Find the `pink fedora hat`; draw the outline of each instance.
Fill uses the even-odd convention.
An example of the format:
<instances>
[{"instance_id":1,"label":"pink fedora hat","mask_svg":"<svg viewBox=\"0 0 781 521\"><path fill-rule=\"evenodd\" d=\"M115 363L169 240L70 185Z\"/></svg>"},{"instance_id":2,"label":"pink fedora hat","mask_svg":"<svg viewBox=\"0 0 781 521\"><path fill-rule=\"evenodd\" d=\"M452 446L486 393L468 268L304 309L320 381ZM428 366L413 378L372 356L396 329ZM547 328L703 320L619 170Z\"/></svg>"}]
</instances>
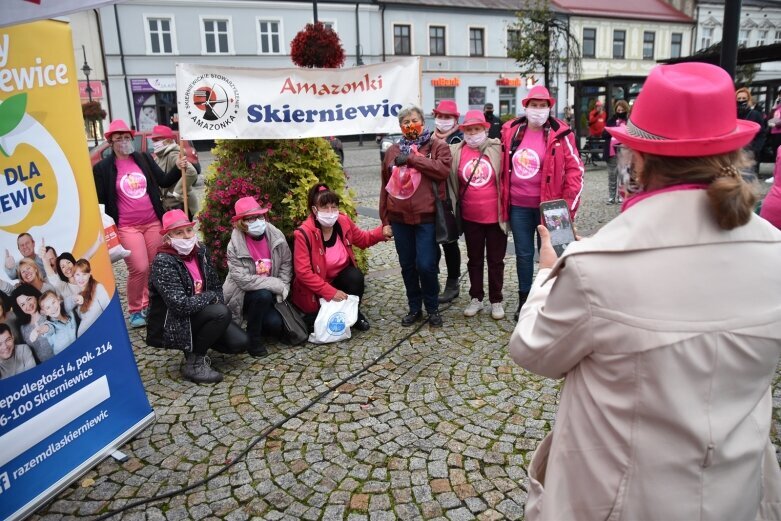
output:
<instances>
[{"instance_id":1,"label":"pink fedora hat","mask_svg":"<svg viewBox=\"0 0 781 521\"><path fill-rule=\"evenodd\" d=\"M433 111L433 115L451 116L456 117L460 116L456 103L452 100L442 100Z\"/></svg>"},{"instance_id":2,"label":"pink fedora hat","mask_svg":"<svg viewBox=\"0 0 781 521\"><path fill-rule=\"evenodd\" d=\"M152 132L149 137L152 139L176 139L175 135L170 127L163 125L157 125L153 127Z\"/></svg>"},{"instance_id":3,"label":"pink fedora hat","mask_svg":"<svg viewBox=\"0 0 781 521\"><path fill-rule=\"evenodd\" d=\"M230 219L234 222L247 217L266 214L270 209L261 207L259 203L251 196L246 196L237 200L234 206L235 216Z\"/></svg>"},{"instance_id":4,"label":"pink fedora hat","mask_svg":"<svg viewBox=\"0 0 781 521\"><path fill-rule=\"evenodd\" d=\"M459 128L463 130L467 126L479 125L485 128L490 128L490 124L486 122L484 113L480 110L469 110L465 115L463 123L459 125Z\"/></svg>"},{"instance_id":5,"label":"pink fedora hat","mask_svg":"<svg viewBox=\"0 0 781 521\"><path fill-rule=\"evenodd\" d=\"M130 133L131 135L135 135L135 132L130 129L125 121L121 119L117 119L110 122L109 128L104 134L106 140L109 141L114 133Z\"/></svg>"},{"instance_id":6,"label":"pink fedora hat","mask_svg":"<svg viewBox=\"0 0 781 521\"><path fill-rule=\"evenodd\" d=\"M693 62L658 66L652 70L635 102L627 125L622 127L607 127L608 132L620 142L633 150L662 156L689 157L717 155L737 150L750 142L760 128L757 123L738 119L735 104L734 86L731 77L721 68L710 64Z\"/></svg>"},{"instance_id":7,"label":"pink fedora hat","mask_svg":"<svg viewBox=\"0 0 781 521\"><path fill-rule=\"evenodd\" d=\"M555 100L551 97L549 92L547 88L541 85L533 86L526 96L522 101L523 107L526 107L531 100L534 99L548 101L550 108L555 104Z\"/></svg>"},{"instance_id":8,"label":"pink fedora hat","mask_svg":"<svg viewBox=\"0 0 781 521\"><path fill-rule=\"evenodd\" d=\"M164 235L175 229L188 226L195 226L194 222L190 221L182 209L174 209L163 214L162 221L162 228L159 234Z\"/></svg>"}]
</instances>

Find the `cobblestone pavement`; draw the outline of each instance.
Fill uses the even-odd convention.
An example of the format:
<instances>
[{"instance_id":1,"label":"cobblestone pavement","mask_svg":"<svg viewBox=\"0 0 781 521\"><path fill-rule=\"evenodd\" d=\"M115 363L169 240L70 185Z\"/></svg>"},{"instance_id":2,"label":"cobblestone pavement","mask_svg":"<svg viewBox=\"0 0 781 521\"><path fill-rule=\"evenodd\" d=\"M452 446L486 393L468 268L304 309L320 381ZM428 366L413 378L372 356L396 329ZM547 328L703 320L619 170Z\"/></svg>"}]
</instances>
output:
<instances>
[{"instance_id":1,"label":"cobblestone pavement","mask_svg":"<svg viewBox=\"0 0 781 521\"><path fill-rule=\"evenodd\" d=\"M461 313L468 300L466 278L461 285L461 296L443 313L445 328L409 330L398 325L407 308L393 243L384 243L372 248L364 310L373 327L348 341L330 345L290 347L273 344L266 359L212 354L213 365L226 374L219 385L195 385L179 378L180 354L146 347L141 329L130 333L141 376L158 420L121 449L131 457L123 464L107 458L43 508L32 519L85 518L194 483L215 472L249 446L258 433L310 403L319 394L398 344L385 358L258 442L244 459L208 483L182 494L115 516L124 520L251 519L382 521L396 519L486 520L521 519L527 488L526 468L533 449L554 422L560 382L524 372L509 359L506 350L517 300L514 256L506 257L505 284L507 319L496 321L485 311L468 320ZM379 153L371 142L362 148L346 145L346 169L364 214L377 205ZM606 172L594 168L586 173L586 189L577 225L584 234L594 231L617 214L618 207L605 205ZM774 384L774 441L778 444L781 431L781 368ZM358 223L365 228L378 225L376 218L362 216ZM117 267L119 287L125 286L124 268Z\"/></svg>"}]
</instances>

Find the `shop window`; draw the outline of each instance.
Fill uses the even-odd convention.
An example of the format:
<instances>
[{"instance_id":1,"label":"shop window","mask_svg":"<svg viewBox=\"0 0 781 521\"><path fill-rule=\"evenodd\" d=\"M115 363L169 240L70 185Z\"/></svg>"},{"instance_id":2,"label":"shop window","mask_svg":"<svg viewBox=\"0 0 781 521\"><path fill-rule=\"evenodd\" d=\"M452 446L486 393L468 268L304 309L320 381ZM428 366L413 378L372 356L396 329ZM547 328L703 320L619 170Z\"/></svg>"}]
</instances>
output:
<instances>
[{"instance_id":1,"label":"shop window","mask_svg":"<svg viewBox=\"0 0 781 521\"><path fill-rule=\"evenodd\" d=\"M645 31L643 39L643 60L653 60L655 51L655 32L649 31Z\"/></svg>"},{"instance_id":2,"label":"shop window","mask_svg":"<svg viewBox=\"0 0 781 521\"><path fill-rule=\"evenodd\" d=\"M677 58L681 57L682 53L682 33L672 33L671 38L671 58Z\"/></svg>"},{"instance_id":3,"label":"shop window","mask_svg":"<svg viewBox=\"0 0 781 521\"><path fill-rule=\"evenodd\" d=\"M260 54L277 54L281 53L281 45L282 33L281 28L282 24L280 20L266 20L258 19L259 51Z\"/></svg>"},{"instance_id":4,"label":"shop window","mask_svg":"<svg viewBox=\"0 0 781 521\"><path fill-rule=\"evenodd\" d=\"M232 34L230 18L202 18L202 48L204 54L230 54L232 51Z\"/></svg>"},{"instance_id":5,"label":"shop window","mask_svg":"<svg viewBox=\"0 0 781 521\"><path fill-rule=\"evenodd\" d=\"M596 29L592 28L583 28L583 44L582 53L584 58L594 58L596 55Z\"/></svg>"},{"instance_id":6,"label":"shop window","mask_svg":"<svg viewBox=\"0 0 781 521\"><path fill-rule=\"evenodd\" d=\"M175 38L173 26L173 18L167 17L146 17L147 43L147 54L175 54Z\"/></svg>"},{"instance_id":7,"label":"shop window","mask_svg":"<svg viewBox=\"0 0 781 521\"><path fill-rule=\"evenodd\" d=\"M429 54L433 56L443 56L446 54L445 27L441 26L431 26L429 29Z\"/></svg>"},{"instance_id":8,"label":"shop window","mask_svg":"<svg viewBox=\"0 0 781 521\"><path fill-rule=\"evenodd\" d=\"M517 98L517 89L509 87L499 87L499 116L510 115L516 116L517 112L516 100Z\"/></svg>"},{"instance_id":9,"label":"shop window","mask_svg":"<svg viewBox=\"0 0 781 521\"><path fill-rule=\"evenodd\" d=\"M486 102L486 94L487 88L485 87L473 86L468 88L468 93L469 109L482 109Z\"/></svg>"},{"instance_id":10,"label":"shop window","mask_svg":"<svg viewBox=\"0 0 781 521\"><path fill-rule=\"evenodd\" d=\"M626 30L613 30L613 59L625 59Z\"/></svg>"},{"instance_id":11,"label":"shop window","mask_svg":"<svg viewBox=\"0 0 781 521\"><path fill-rule=\"evenodd\" d=\"M470 56L484 56L484 29L480 28L470 28L469 32L470 36Z\"/></svg>"},{"instance_id":12,"label":"shop window","mask_svg":"<svg viewBox=\"0 0 781 521\"><path fill-rule=\"evenodd\" d=\"M394 25L394 54L399 55L411 55L411 33L409 25Z\"/></svg>"},{"instance_id":13,"label":"shop window","mask_svg":"<svg viewBox=\"0 0 781 521\"><path fill-rule=\"evenodd\" d=\"M455 87L434 87L434 106L436 106L443 100L455 100Z\"/></svg>"}]
</instances>

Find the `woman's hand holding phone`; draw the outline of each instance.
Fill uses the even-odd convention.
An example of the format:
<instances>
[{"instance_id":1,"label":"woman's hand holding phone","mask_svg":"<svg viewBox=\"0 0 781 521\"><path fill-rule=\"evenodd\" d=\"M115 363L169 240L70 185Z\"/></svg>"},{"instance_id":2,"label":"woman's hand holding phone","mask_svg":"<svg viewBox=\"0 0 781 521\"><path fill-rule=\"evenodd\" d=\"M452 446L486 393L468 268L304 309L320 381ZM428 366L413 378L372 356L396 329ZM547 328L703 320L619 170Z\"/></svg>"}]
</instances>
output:
<instances>
[{"instance_id":1,"label":"woman's hand holding phone","mask_svg":"<svg viewBox=\"0 0 781 521\"><path fill-rule=\"evenodd\" d=\"M554 266L558 258L558 256L555 251L552 244L549 230L544 225L538 225L537 230L540 238L541 244L539 256L539 269L549 269Z\"/></svg>"}]
</instances>

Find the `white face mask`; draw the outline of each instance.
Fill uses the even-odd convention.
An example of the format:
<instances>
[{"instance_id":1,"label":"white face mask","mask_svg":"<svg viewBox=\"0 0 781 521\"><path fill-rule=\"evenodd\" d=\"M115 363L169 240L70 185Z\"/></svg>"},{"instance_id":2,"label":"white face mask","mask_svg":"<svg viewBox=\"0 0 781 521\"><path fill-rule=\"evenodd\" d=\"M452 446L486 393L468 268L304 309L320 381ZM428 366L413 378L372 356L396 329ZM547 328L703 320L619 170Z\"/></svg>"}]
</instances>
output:
<instances>
[{"instance_id":1,"label":"white face mask","mask_svg":"<svg viewBox=\"0 0 781 521\"><path fill-rule=\"evenodd\" d=\"M170 242L171 246L181 255L189 255L198 242L196 235L188 239L182 238L177 238L171 237Z\"/></svg>"},{"instance_id":2,"label":"white face mask","mask_svg":"<svg viewBox=\"0 0 781 521\"><path fill-rule=\"evenodd\" d=\"M485 141L487 137L487 133L484 131L476 134L470 135L465 134L464 138L467 145L472 148L477 148Z\"/></svg>"},{"instance_id":3,"label":"white face mask","mask_svg":"<svg viewBox=\"0 0 781 521\"><path fill-rule=\"evenodd\" d=\"M455 121L451 118L436 118L435 121L436 128L441 132L446 132L452 129L455 125Z\"/></svg>"},{"instance_id":4,"label":"white face mask","mask_svg":"<svg viewBox=\"0 0 781 521\"><path fill-rule=\"evenodd\" d=\"M117 153L125 155L131 155L134 151L134 145L133 141L121 141L123 142L116 143L117 149L116 148Z\"/></svg>"},{"instance_id":5,"label":"white face mask","mask_svg":"<svg viewBox=\"0 0 781 521\"><path fill-rule=\"evenodd\" d=\"M548 120L550 113L550 108L526 108L526 116L530 124L536 127L541 127Z\"/></svg>"},{"instance_id":6,"label":"white face mask","mask_svg":"<svg viewBox=\"0 0 781 521\"><path fill-rule=\"evenodd\" d=\"M327 212L317 211L317 219L320 224L325 227L329 228L334 226L338 219L339 215L339 211Z\"/></svg>"},{"instance_id":7,"label":"white face mask","mask_svg":"<svg viewBox=\"0 0 781 521\"><path fill-rule=\"evenodd\" d=\"M248 233L255 237L260 237L265 233L266 229L266 221L263 219L258 219L248 224L247 225Z\"/></svg>"},{"instance_id":8,"label":"white face mask","mask_svg":"<svg viewBox=\"0 0 781 521\"><path fill-rule=\"evenodd\" d=\"M168 144L165 140L161 140L153 143L153 149L156 154L158 154L169 145Z\"/></svg>"}]
</instances>

